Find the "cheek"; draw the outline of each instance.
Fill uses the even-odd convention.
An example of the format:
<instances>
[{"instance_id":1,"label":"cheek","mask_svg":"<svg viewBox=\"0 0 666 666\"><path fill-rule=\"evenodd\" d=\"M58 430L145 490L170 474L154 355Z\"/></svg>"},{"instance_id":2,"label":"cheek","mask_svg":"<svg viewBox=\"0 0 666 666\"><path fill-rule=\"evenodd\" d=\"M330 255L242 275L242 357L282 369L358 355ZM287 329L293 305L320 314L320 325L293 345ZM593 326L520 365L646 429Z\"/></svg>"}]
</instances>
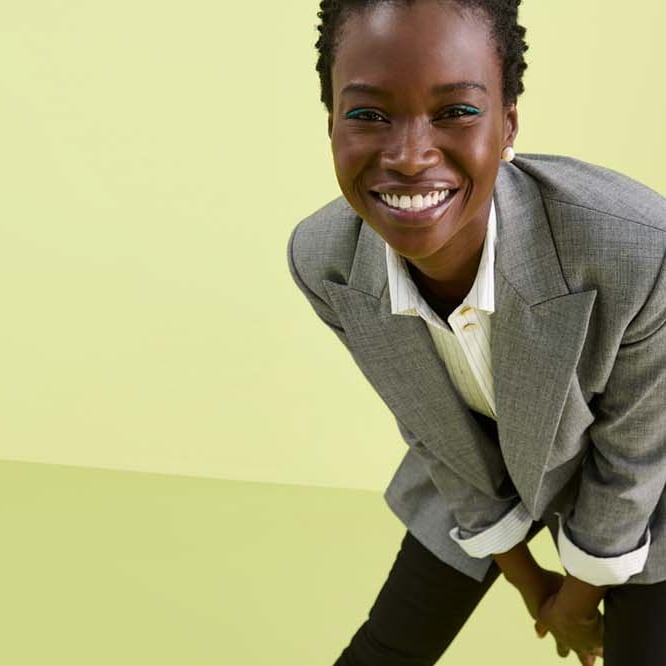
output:
<instances>
[{"instance_id":1,"label":"cheek","mask_svg":"<svg viewBox=\"0 0 666 666\"><path fill-rule=\"evenodd\" d=\"M469 136L464 152L464 162L469 175L475 180L481 182L490 181L494 182L500 162L502 147L496 133L487 131L473 138Z\"/></svg>"},{"instance_id":2,"label":"cheek","mask_svg":"<svg viewBox=\"0 0 666 666\"><path fill-rule=\"evenodd\" d=\"M348 182L356 178L363 169L366 160L363 151L352 143L346 142L334 142L332 145L333 159L336 173L339 180Z\"/></svg>"},{"instance_id":3,"label":"cheek","mask_svg":"<svg viewBox=\"0 0 666 666\"><path fill-rule=\"evenodd\" d=\"M350 183L354 179L353 168L349 163L345 154L338 152L337 151L334 155L334 167L337 180L341 189L345 195L349 195Z\"/></svg>"}]
</instances>

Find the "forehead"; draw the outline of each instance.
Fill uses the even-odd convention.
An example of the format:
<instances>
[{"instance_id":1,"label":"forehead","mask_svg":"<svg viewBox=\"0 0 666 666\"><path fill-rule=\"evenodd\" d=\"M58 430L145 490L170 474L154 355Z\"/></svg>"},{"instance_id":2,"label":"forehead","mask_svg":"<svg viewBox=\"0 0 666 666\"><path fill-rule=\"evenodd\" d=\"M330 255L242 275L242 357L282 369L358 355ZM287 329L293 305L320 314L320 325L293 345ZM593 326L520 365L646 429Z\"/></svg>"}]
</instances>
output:
<instances>
[{"instance_id":1,"label":"forehead","mask_svg":"<svg viewBox=\"0 0 666 666\"><path fill-rule=\"evenodd\" d=\"M476 81L485 85L491 94L501 93L501 67L487 18L482 13L463 10L453 3L439 0L425 0L411 5L387 2L349 14L344 21L338 41L332 72L334 97L351 81L361 81L386 88L401 87L408 81L413 87L420 83L427 87L460 81Z\"/></svg>"}]
</instances>

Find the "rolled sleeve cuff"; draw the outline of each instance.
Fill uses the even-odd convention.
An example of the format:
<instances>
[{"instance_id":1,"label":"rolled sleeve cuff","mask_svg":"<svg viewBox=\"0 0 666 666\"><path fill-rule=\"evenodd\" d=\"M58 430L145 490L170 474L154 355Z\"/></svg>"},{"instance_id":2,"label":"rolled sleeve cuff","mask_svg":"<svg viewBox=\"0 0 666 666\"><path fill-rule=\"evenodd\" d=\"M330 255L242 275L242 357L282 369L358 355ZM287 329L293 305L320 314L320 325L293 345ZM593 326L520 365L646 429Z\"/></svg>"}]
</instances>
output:
<instances>
[{"instance_id":1,"label":"rolled sleeve cuff","mask_svg":"<svg viewBox=\"0 0 666 666\"><path fill-rule=\"evenodd\" d=\"M645 566L651 541L651 536L648 528L644 544L633 551L615 557L601 557L592 555L581 549L570 540L565 531L562 516L559 516L558 547L561 562L564 568L568 573L585 582L597 586L620 585L624 583L633 575L640 573Z\"/></svg>"},{"instance_id":2,"label":"rolled sleeve cuff","mask_svg":"<svg viewBox=\"0 0 666 666\"><path fill-rule=\"evenodd\" d=\"M482 558L489 555L507 552L517 544L524 540L529 531L532 524L532 519L524 505L521 501L499 521L489 528L471 537L464 539L460 538L460 531L457 526L450 530L449 535L469 556L476 558Z\"/></svg>"}]
</instances>

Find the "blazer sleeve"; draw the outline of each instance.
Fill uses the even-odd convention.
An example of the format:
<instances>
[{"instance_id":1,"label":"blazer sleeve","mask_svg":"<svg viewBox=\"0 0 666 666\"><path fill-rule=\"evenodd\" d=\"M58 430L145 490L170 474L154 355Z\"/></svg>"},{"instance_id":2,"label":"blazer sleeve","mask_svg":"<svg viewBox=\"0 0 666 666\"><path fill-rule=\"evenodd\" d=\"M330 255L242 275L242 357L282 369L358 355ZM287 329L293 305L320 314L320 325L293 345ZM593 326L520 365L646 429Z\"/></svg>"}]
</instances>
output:
<instances>
[{"instance_id":1,"label":"blazer sleeve","mask_svg":"<svg viewBox=\"0 0 666 666\"><path fill-rule=\"evenodd\" d=\"M483 492L466 481L459 476L398 421L396 421L403 439L424 463L433 484L444 498L456 522L456 527L450 530L449 535L470 557L481 558L494 554L506 552L525 539L533 521L517 492L506 470L503 475L499 475L500 481L494 485L492 492Z\"/></svg>"},{"instance_id":2,"label":"blazer sleeve","mask_svg":"<svg viewBox=\"0 0 666 666\"><path fill-rule=\"evenodd\" d=\"M590 427L591 451L584 461L578 495L573 510L566 520L560 517L558 544L562 564L569 573L594 585L619 585L644 569L650 546L650 520L666 486L666 259L650 295L637 315L626 329L604 392L599 396L595 407L596 419Z\"/></svg>"},{"instance_id":3,"label":"blazer sleeve","mask_svg":"<svg viewBox=\"0 0 666 666\"><path fill-rule=\"evenodd\" d=\"M506 470L503 475L493 475L503 480L496 484L492 495L477 489L456 474L409 431L397 422L401 434L406 443L417 453L426 466L433 484L445 499L458 525L448 535L471 557L482 558L491 554L505 552L524 539L532 524L532 520L520 498ZM316 291L317 285L308 285L298 268L298 261L294 254L294 243L295 231L288 242L288 262L292 277L319 317L335 334L351 353L350 344L335 312L326 301L324 290Z\"/></svg>"}]
</instances>

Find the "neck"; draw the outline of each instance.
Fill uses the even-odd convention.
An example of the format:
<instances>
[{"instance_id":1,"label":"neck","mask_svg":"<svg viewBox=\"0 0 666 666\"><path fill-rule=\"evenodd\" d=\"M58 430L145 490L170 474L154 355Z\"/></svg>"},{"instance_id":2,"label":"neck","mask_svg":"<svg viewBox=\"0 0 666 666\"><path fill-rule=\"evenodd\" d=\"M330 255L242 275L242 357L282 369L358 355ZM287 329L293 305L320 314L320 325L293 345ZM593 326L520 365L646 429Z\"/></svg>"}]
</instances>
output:
<instances>
[{"instance_id":1,"label":"neck","mask_svg":"<svg viewBox=\"0 0 666 666\"><path fill-rule=\"evenodd\" d=\"M422 259L406 259L413 280L422 292L436 302L447 304L461 302L471 288L477 273L481 258L487 229L487 222L473 226L468 224L465 234L459 234L454 238L435 255Z\"/></svg>"},{"instance_id":2,"label":"neck","mask_svg":"<svg viewBox=\"0 0 666 666\"><path fill-rule=\"evenodd\" d=\"M409 270L413 280L422 292L436 302L444 304L455 303L460 303L469 292L477 274L483 247L465 265L461 265L454 275L446 278L434 278L422 271L419 267L408 261Z\"/></svg>"}]
</instances>

